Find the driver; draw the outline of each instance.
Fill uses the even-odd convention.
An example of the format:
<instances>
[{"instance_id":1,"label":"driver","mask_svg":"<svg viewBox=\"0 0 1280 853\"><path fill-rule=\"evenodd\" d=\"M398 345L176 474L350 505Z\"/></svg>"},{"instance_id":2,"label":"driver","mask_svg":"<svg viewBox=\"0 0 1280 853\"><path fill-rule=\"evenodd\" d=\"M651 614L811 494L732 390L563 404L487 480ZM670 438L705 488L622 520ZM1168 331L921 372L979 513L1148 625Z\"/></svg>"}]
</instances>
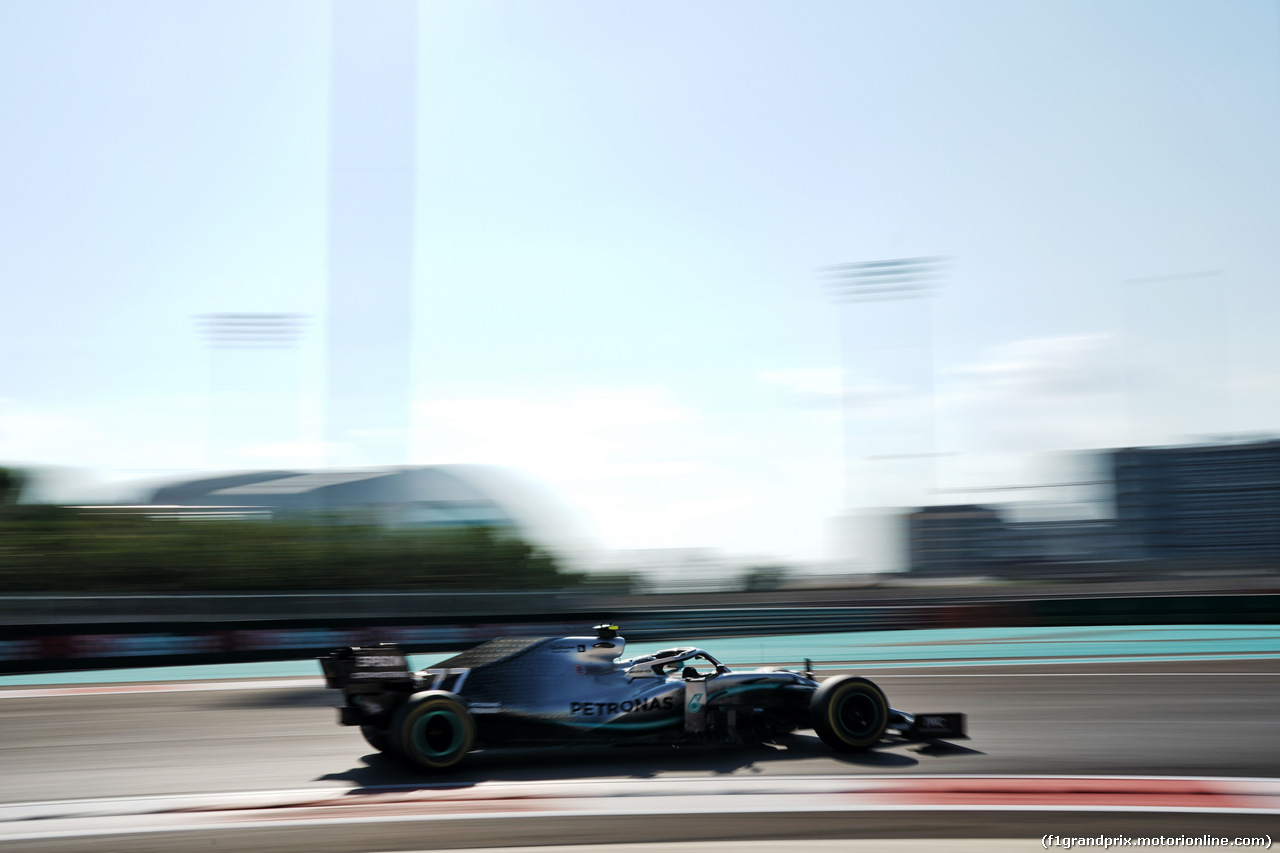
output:
<instances>
[{"instance_id":1,"label":"driver","mask_svg":"<svg viewBox=\"0 0 1280 853\"><path fill-rule=\"evenodd\" d=\"M617 634L618 625L599 625L595 627L596 639L593 643L580 642L579 650L574 656L579 666L589 673L597 673L613 672L619 668L617 661L625 649L625 639Z\"/></svg>"}]
</instances>

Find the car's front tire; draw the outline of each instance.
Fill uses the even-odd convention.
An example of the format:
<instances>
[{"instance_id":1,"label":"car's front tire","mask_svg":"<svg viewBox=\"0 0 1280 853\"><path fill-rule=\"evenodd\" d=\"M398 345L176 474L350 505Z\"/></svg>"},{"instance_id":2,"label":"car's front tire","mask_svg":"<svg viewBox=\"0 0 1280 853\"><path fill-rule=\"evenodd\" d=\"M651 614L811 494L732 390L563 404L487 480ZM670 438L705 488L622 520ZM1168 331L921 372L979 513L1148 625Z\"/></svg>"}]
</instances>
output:
<instances>
[{"instance_id":1,"label":"car's front tire","mask_svg":"<svg viewBox=\"0 0 1280 853\"><path fill-rule=\"evenodd\" d=\"M428 691L414 696L396 711L388 735L395 752L417 766L430 772L444 772L452 769L462 762L474 744L476 732L475 722L465 705L456 695L445 691Z\"/></svg>"},{"instance_id":2,"label":"car's front tire","mask_svg":"<svg viewBox=\"0 0 1280 853\"><path fill-rule=\"evenodd\" d=\"M822 683L814 693L810 706L814 730L827 745L838 751L859 751L875 745L883 736L889 721L889 706L884 693L870 680L855 676L837 676Z\"/></svg>"}]
</instances>

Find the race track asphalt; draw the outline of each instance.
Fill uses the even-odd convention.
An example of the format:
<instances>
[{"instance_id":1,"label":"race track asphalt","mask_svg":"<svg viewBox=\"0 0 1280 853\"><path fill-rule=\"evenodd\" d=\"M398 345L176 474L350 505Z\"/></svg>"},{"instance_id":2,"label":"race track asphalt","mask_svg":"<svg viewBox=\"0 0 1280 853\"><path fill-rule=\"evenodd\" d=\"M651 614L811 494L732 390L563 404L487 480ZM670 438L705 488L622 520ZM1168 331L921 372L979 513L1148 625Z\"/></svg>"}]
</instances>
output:
<instances>
[{"instance_id":1,"label":"race track asphalt","mask_svg":"<svg viewBox=\"0 0 1280 853\"><path fill-rule=\"evenodd\" d=\"M590 748L493 751L477 754L450 781L619 778L648 778L674 775L886 773L1274 776L1280 768L1280 660L980 667L874 672L895 707L911 711L962 711L968 714L971 739L950 745L898 744L862 754L834 755L811 733L793 734L783 748ZM280 689L13 698L0 698L0 802L290 788L418 784L424 778L372 752L355 729L335 725L335 694L318 687Z\"/></svg>"}]
</instances>

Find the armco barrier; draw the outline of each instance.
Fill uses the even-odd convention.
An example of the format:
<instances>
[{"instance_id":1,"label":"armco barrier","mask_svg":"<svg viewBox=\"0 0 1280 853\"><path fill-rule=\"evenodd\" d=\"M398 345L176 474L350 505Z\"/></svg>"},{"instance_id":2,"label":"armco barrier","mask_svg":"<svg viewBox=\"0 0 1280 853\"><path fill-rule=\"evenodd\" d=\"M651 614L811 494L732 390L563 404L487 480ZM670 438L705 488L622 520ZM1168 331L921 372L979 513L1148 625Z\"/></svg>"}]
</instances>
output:
<instances>
[{"instance_id":1,"label":"armco barrier","mask_svg":"<svg viewBox=\"0 0 1280 853\"><path fill-rule=\"evenodd\" d=\"M1275 624L1280 621L1280 594L1240 594L1212 596L1186 595L1043 600L1030 602L1030 624L1048 626L1091 625L1232 623L1237 624Z\"/></svg>"},{"instance_id":2,"label":"armco barrier","mask_svg":"<svg viewBox=\"0 0 1280 853\"><path fill-rule=\"evenodd\" d=\"M323 593L99 595L0 595L0 625L35 625L173 621L206 622L244 622L285 618L319 620L344 617L383 618L452 614L483 616L516 613L552 613L573 611L579 596L561 591L510 592L401 592L389 593Z\"/></svg>"},{"instance_id":3,"label":"armco barrier","mask_svg":"<svg viewBox=\"0 0 1280 853\"><path fill-rule=\"evenodd\" d=\"M687 609L501 614L362 616L225 621L111 622L0 626L0 672L9 673L310 658L338 646L394 641L414 653L460 650L497 636L581 635L602 618L621 623L628 639L672 643L735 636L961 627L1227 623L1246 624L1280 624L1280 595L1219 595L999 601L990 603L867 607L808 607Z\"/></svg>"}]
</instances>

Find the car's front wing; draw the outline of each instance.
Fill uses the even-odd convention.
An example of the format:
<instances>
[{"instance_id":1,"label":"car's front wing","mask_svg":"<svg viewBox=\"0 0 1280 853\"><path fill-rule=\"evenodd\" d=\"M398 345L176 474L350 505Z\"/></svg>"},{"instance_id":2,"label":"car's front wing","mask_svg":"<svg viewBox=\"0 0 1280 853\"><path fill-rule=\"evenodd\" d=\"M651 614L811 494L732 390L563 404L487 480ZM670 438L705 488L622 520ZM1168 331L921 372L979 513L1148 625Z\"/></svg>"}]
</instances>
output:
<instances>
[{"instance_id":1,"label":"car's front wing","mask_svg":"<svg viewBox=\"0 0 1280 853\"><path fill-rule=\"evenodd\" d=\"M917 740L941 739L946 740L967 739L966 724L966 716L962 713L951 712L941 713L915 714L891 709L888 730L908 739Z\"/></svg>"}]
</instances>

